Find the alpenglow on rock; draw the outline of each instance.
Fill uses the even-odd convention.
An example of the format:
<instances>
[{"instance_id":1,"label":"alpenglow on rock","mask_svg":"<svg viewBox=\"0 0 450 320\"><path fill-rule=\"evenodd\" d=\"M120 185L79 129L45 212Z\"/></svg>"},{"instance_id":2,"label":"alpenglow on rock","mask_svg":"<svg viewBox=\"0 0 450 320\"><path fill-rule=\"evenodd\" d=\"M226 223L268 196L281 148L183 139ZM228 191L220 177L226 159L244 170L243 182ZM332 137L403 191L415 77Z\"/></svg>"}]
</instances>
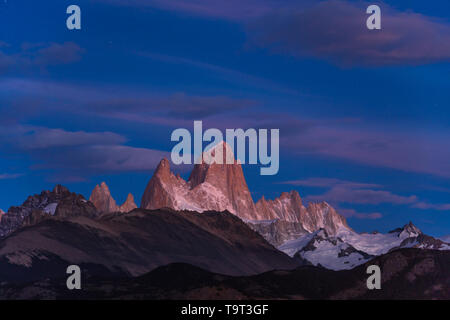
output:
<instances>
[{"instance_id":1,"label":"alpenglow on rock","mask_svg":"<svg viewBox=\"0 0 450 320\"><path fill-rule=\"evenodd\" d=\"M341 228L349 228L345 218L337 213L327 202L315 203L309 203L307 207L304 206L301 198L297 191L283 192L280 197L273 200L266 200L263 196L256 204L256 208L260 216L264 217L265 220L272 220L276 219L289 222L299 222L307 232L313 232L323 227L329 234L335 234Z\"/></svg>"},{"instance_id":2,"label":"alpenglow on rock","mask_svg":"<svg viewBox=\"0 0 450 320\"><path fill-rule=\"evenodd\" d=\"M138 207L137 206L134 201L134 198L132 194L129 194L126 201L120 206L118 206L115 200L112 196L110 192L109 188L105 182L100 183L102 184L96 186L92 192L89 201L92 202L99 212L105 213L118 212L128 212Z\"/></svg>"},{"instance_id":3,"label":"alpenglow on rock","mask_svg":"<svg viewBox=\"0 0 450 320\"><path fill-rule=\"evenodd\" d=\"M163 159L158 166L153 176L148 184L141 201L141 207L145 209L157 209L166 207L178 210L188 210L202 212L211 210L218 211L228 211L239 216L243 219L258 219L257 212L252 198L246 182L244 176L241 164L236 161L232 164L222 164L214 163L208 164L204 161L200 164L196 164L187 182L179 176L174 175L170 169L170 164L167 159ZM207 152L203 154L203 158L213 156L217 148L223 147L223 154L225 157L228 146L223 142Z\"/></svg>"},{"instance_id":4,"label":"alpenglow on rock","mask_svg":"<svg viewBox=\"0 0 450 320\"><path fill-rule=\"evenodd\" d=\"M119 211L122 212L129 212L137 208L137 205L135 204L134 197L130 192L125 202L119 207Z\"/></svg>"},{"instance_id":5,"label":"alpenglow on rock","mask_svg":"<svg viewBox=\"0 0 450 320\"><path fill-rule=\"evenodd\" d=\"M311 233L323 227L330 234L334 234L341 228L349 228L344 217L340 216L327 202L319 203L311 203L305 208L298 192L283 193L280 198L273 200L266 200L264 197L255 204L253 200L245 179L241 164L233 157L232 164L227 164L225 160L220 164L213 161L205 161L205 159L214 159L218 148L222 148L222 157L233 155L232 150L225 142L221 142L217 146L202 154L202 164L196 164L187 181L171 172L169 160L165 159L161 161L148 184L141 201L141 208L150 209L170 208L176 210L188 210L200 212L209 211L229 211L252 225L262 221L284 221L297 224L296 229ZM277 234L272 237L280 239ZM256 231L263 233L255 227ZM293 233L298 237L298 232Z\"/></svg>"}]
</instances>

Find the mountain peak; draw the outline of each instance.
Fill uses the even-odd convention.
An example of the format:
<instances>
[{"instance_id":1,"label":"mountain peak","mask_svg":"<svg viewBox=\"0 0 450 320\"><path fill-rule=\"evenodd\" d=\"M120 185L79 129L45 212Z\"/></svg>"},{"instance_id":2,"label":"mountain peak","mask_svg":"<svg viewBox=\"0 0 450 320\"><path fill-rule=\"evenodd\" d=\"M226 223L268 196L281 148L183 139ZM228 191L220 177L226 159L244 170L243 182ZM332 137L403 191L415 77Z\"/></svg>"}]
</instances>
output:
<instances>
[{"instance_id":1,"label":"mountain peak","mask_svg":"<svg viewBox=\"0 0 450 320\"><path fill-rule=\"evenodd\" d=\"M176 177L170 170L168 159L163 159L158 166L148 184L141 202L141 208L150 209L171 208L178 211L187 210L200 212L207 211L228 211L247 221L270 220L278 220L302 224L307 231L312 232L320 228L325 228L328 233L334 235L341 228L349 228L344 217L340 216L328 203L309 204L306 209L301 198L297 191L283 192L280 197L274 200L267 200L263 196L255 205L244 176L243 170L239 161L235 160L226 162L226 156L232 154L231 149L226 142L222 142L203 153L202 163L195 164L187 182L180 177ZM218 163L211 160L223 158L224 163Z\"/></svg>"},{"instance_id":2,"label":"mountain peak","mask_svg":"<svg viewBox=\"0 0 450 320\"><path fill-rule=\"evenodd\" d=\"M239 162L235 159L234 152L231 148L225 141L221 141L209 149L202 153L202 163L209 164L217 164L221 165L226 164L236 164ZM216 162L219 161L219 163Z\"/></svg>"},{"instance_id":3,"label":"mountain peak","mask_svg":"<svg viewBox=\"0 0 450 320\"><path fill-rule=\"evenodd\" d=\"M405 233L410 236L417 236L423 233L422 232L422 231L413 224L411 220L409 223L403 226L402 231L400 234Z\"/></svg>"},{"instance_id":4,"label":"mountain peak","mask_svg":"<svg viewBox=\"0 0 450 320\"><path fill-rule=\"evenodd\" d=\"M246 182L241 165L233 159L232 164L227 164L224 157L225 164L212 161L221 155L220 150L225 158L230 153L231 148L223 141L202 154L202 159L201 163L195 165L187 182L180 177L175 176L170 170L168 159L163 159L158 166L145 191L141 203L141 207L147 209L171 208L177 210L189 210L201 212L210 210L219 211L228 211L237 215L244 219L253 219L257 218L254 203Z\"/></svg>"},{"instance_id":5,"label":"mountain peak","mask_svg":"<svg viewBox=\"0 0 450 320\"><path fill-rule=\"evenodd\" d=\"M53 216L60 218L66 218L75 216L98 217L98 211L92 203L85 200L83 196L75 193L71 193L67 188L57 185L51 192L47 190L43 191L39 194L29 196L23 204L19 206L14 206L9 209L7 214L0 220L0 239L8 235L24 225L33 225L45 219L51 218Z\"/></svg>"},{"instance_id":6,"label":"mountain peak","mask_svg":"<svg viewBox=\"0 0 450 320\"><path fill-rule=\"evenodd\" d=\"M56 194L61 195L70 193L71 192L67 188L63 186L58 184L58 185L55 186L52 192Z\"/></svg>"},{"instance_id":7,"label":"mountain peak","mask_svg":"<svg viewBox=\"0 0 450 320\"><path fill-rule=\"evenodd\" d=\"M120 206L118 206L115 200L112 196L109 189L108 185L104 182L100 183L102 184L96 186L92 192L89 201L92 202L99 212L105 213L118 212L127 212L131 211L137 207L135 203L133 195L130 192L125 202Z\"/></svg>"},{"instance_id":8,"label":"mountain peak","mask_svg":"<svg viewBox=\"0 0 450 320\"><path fill-rule=\"evenodd\" d=\"M125 202L119 207L119 211L122 212L129 212L137 208L137 205L135 204L134 197L131 193L129 193Z\"/></svg>"}]
</instances>

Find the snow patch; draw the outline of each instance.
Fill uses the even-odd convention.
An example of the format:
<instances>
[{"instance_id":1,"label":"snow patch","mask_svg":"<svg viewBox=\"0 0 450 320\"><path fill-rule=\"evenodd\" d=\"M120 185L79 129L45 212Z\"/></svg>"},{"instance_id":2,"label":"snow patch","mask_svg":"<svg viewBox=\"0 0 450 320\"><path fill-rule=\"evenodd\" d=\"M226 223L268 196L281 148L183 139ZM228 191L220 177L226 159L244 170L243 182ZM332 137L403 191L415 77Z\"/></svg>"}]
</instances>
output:
<instances>
[{"instance_id":1,"label":"snow patch","mask_svg":"<svg viewBox=\"0 0 450 320\"><path fill-rule=\"evenodd\" d=\"M58 203L52 203L48 205L42 210L46 213L52 215L54 215L57 207L58 205Z\"/></svg>"}]
</instances>

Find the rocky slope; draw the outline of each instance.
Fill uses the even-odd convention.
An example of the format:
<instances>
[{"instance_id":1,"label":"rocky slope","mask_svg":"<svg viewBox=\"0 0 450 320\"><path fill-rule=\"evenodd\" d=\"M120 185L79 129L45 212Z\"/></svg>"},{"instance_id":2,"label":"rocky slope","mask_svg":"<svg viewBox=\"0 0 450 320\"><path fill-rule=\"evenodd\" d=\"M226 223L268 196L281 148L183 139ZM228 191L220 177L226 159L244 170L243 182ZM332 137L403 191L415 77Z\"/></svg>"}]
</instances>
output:
<instances>
[{"instance_id":1,"label":"rocky slope","mask_svg":"<svg viewBox=\"0 0 450 320\"><path fill-rule=\"evenodd\" d=\"M317 203L309 203L307 207L304 206L301 198L297 191L283 192L280 197L273 200L266 200L263 196L256 204L256 209L268 220L273 220L275 219L290 222L300 222L305 230L310 233L322 228L326 229L331 234L336 234L340 228L349 228L344 217L339 215L327 202Z\"/></svg>"},{"instance_id":2,"label":"rocky slope","mask_svg":"<svg viewBox=\"0 0 450 320\"><path fill-rule=\"evenodd\" d=\"M359 234L353 231L343 229L336 235L329 235L323 228L313 233L307 233L294 240L286 242L278 247L283 252L298 259L303 263L323 267L334 270L351 269L379 255L402 248L417 248L431 250L450 250L450 245L442 241L426 235L410 222L402 228L395 229L387 234L376 233L368 234Z\"/></svg>"},{"instance_id":3,"label":"rocky slope","mask_svg":"<svg viewBox=\"0 0 450 320\"><path fill-rule=\"evenodd\" d=\"M64 280L45 280L20 286L0 285L0 298L9 299L34 299L44 297L48 299L170 299L180 300L199 299L205 300L216 299L226 300L267 299L291 299L295 300L310 299L331 299L335 300L348 299L439 299L446 300L450 299L450 251L442 251L411 249L402 249L381 256L352 270L336 271L310 266L306 266L290 271L273 271L254 276L240 277L232 277L214 273L186 264L172 264L158 268L147 274L134 278L113 279L99 278L91 278L79 292L72 292L66 289ZM366 284L366 268L372 263L380 266L382 273L381 282L381 290L368 290Z\"/></svg>"},{"instance_id":4,"label":"rocky slope","mask_svg":"<svg viewBox=\"0 0 450 320\"><path fill-rule=\"evenodd\" d=\"M125 202L120 206L117 205L115 201L110 192L109 188L105 182L100 183L102 184L96 186L92 192L89 201L92 202L99 212L103 213L120 212L127 212L131 211L137 207L134 201L134 198L132 194L129 194Z\"/></svg>"},{"instance_id":5,"label":"rocky slope","mask_svg":"<svg viewBox=\"0 0 450 320\"><path fill-rule=\"evenodd\" d=\"M0 281L24 281L49 277L53 271L56 277L61 271L61 265L80 264L106 269L111 273L126 274L134 276L144 274L159 266L174 262L189 263L216 272L233 275L242 275L255 274L275 269L291 269L298 265L295 261L269 244L258 234L252 230L237 217L229 213L205 212L201 214L190 212L176 212L169 210L159 210L153 211L137 209L129 213L105 214L96 218L83 215L69 217L62 219L52 217L18 230L0 242Z\"/></svg>"}]
</instances>

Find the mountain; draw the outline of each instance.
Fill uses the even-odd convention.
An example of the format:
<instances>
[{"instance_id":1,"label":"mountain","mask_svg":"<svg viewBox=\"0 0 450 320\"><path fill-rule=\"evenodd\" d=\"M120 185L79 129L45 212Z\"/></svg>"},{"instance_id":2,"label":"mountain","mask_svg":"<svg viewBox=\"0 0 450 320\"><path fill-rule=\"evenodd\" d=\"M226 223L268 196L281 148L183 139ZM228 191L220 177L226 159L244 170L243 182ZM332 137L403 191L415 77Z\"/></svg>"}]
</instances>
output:
<instances>
[{"instance_id":1,"label":"mountain","mask_svg":"<svg viewBox=\"0 0 450 320\"><path fill-rule=\"evenodd\" d=\"M272 212L268 215L274 219L270 220L246 220L250 227L262 235L267 241L275 246L279 246L284 243L312 233L320 229L324 229L329 235L335 235L342 230L352 232L344 217L340 215L327 202L315 203L309 203L307 207L303 206L302 201L297 191L292 191L289 193L284 193L278 198L274 200L267 200L263 197L256 205L257 209L266 212Z\"/></svg>"},{"instance_id":2,"label":"mountain","mask_svg":"<svg viewBox=\"0 0 450 320\"><path fill-rule=\"evenodd\" d=\"M200 212L211 210L218 211L227 210L242 219L251 228L260 234L270 243L282 251L295 258L302 263L318 265L335 270L350 269L390 250L406 247L415 247L425 249L448 249L447 245L441 241L425 235L411 223L386 235L378 234L358 234L349 227L344 217L337 213L333 207L326 202L304 204L297 191L283 192L279 198L268 200L264 196L255 204L246 183L241 164L235 160L232 151L226 143L222 142L202 155L202 162L195 165L187 182L171 171L169 160L163 159L159 164L144 193L141 203L142 208L150 209L169 208L176 210L189 210ZM222 164L213 161L216 155L224 160Z\"/></svg>"},{"instance_id":3,"label":"mountain","mask_svg":"<svg viewBox=\"0 0 450 320\"><path fill-rule=\"evenodd\" d=\"M129 212L137 208L137 206L134 200L134 196L130 193L129 193L126 200L119 208L119 212Z\"/></svg>"},{"instance_id":4,"label":"mountain","mask_svg":"<svg viewBox=\"0 0 450 320\"><path fill-rule=\"evenodd\" d=\"M351 269L379 255L402 248L416 248L434 250L450 250L450 245L432 237L425 235L415 226L411 222L402 228L395 229L387 234L376 233L368 234L360 234L350 230L341 229L336 236L330 235L322 229L313 233L308 233L301 236L294 240L286 242L278 247L278 249L298 259L303 263L323 267L334 270Z\"/></svg>"},{"instance_id":5,"label":"mountain","mask_svg":"<svg viewBox=\"0 0 450 320\"><path fill-rule=\"evenodd\" d=\"M1 208L0 211L0 223L1 221L1 220L3 216L5 213Z\"/></svg>"},{"instance_id":6,"label":"mountain","mask_svg":"<svg viewBox=\"0 0 450 320\"><path fill-rule=\"evenodd\" d=\"M297 239L303 235L310 234L304 228L302 223L298 222L290 222L282 220L275 219L275 220L259 220L246 221L248 226L263 236L268 242L277 247L289 241Z\"/></svg>"},{"instance_id":7,"label":"mountain","mask_svg":"<svg viewBox=\"0 0 450 320\"><path fill-rule=\"evenodd\" d=\"M269 234L259 229L259 222L264 221L282 221L291 225L287 228L300 230L300 226L305 232L313 232L323 227L331 234L335 234L342 228L349 229L344 217L340 215L326 202L318 203L310 203L305 208L299 194L295 191L284 193L278 198L274 200L266 200L264 197L254 204L244 176L241 164L235 159L231 149L224 141L202 154L202 163L195 165L187 182L171 171L169 162L166 158L161 161L147 186L142 198L141 207L145 209L151 209L170 208L176 210L189 210L199 212L210 210L217 211L222 211L226 210L236 215L251 225L251 227L265 236L268 241L272 238L291 240L291 237L286 237L277 230L278 224L275 224L272 228L273 233ZM220 150L224 160L222 164L213 161ZM230 160L226 163L227 157L234 157Z\"/></svg>"},{"instance_id":8,"label":"mountain","mask_svg":"<svg viewBox=\"0 0 450 320\"><path fill-rule=\"evenodd\" d=\"M90 277L83 285L83 290L69 291L65 285L65 279L61 280L50 279L20 285L0 284L0 299L73 299L140 299L209 300L213 299L224 300L278 300L283 299L294 300L315 299L349 300L362 299L402 299L406 300L417 299L435 299L450 300L450 251L444 251L409 249L401 249L378 257L352 270L334 271L311 266L303 266L291 271L272 271L257 275L241 277L234 277L210 272L192 265L180 263L159 267L146 274L132 278ZM367 290L367 267L372 264L379 265L382 271L381 290Z\"/></svg>"},{"instance_id":9,"label":"mountain","mask_svg":"<svg viewBox=\"0 0 450 320\"><path fill-rule=\"evenodd\" d=\"M92 192L89 201L91 201L100 213L123 212L128 212L138 207L135 204L133 195L129 194L126 201L120 206L117 205L115 201L110 192L109 188L105 182L100 183L102 184L96 186Z\"/></svg>"},{"instance_id":10,"label":"mountain","mask_svg":"<svg viewBox=\"0 0 450 320\"><path fill-rule=\"evenodd\" d=\"M228 211L239 216L241 219L256 219L258 218L252 198L245 180L241 164L234 160L232 164L219 164L214 162L208 165L204 159L201 164L196 164L187 182L179 176L174 175L171 171L168 159L163 159L158 166L143 195L141 203L141 208L148 209L171 208L175 210L189 210L199 212L211 210L216 211ZM202 155L203 159L214 156L219 148L223 148L223 157L225 158L230 149L226 143L222 143Z\"/></svg>"},{"instance_id":11,"label":"mountain","mask_svg":"<svg viewBox=\"0 0 450 320\"><path fill-rule=\"evenodd\" d=\"M244 275L255 274L275 269L293 269L298 265L295 261L269 244L237 217L227 212L205 212L201 213L166 210L153 210L136 209L129 213L115 213L98 216L74 215L65 218L51 217L18 229L0 242L0 281L31 281L61 275L61 266L73 264L90 266L90 272L95 274L97 270L107 270L111 274L138 276L160 266L175 262L183 262L198 266L210 271L233 275Z\"/></svg>"},{"instance_id":12,"label":"mountain","mask_svg":"<svg viewBox=\"0 0 450 320\"><path fill-rule=\"evenodd\" d=\"M33 196L29 196L25 202L20 206L16 207L11 207L6 214L4 214L0 222L0 239L5 237L23 226L34 224L40 221L48 218L52 216L60 218L67 218L73 216L97 217L99 214L93 204L85 200L83 196L78 194L72 193L66 188L58 184L51 192L47 190Z\"/></svg>"},{"instance_id":13,"label":"mountain","mask_svg":"<svg viewBox=\"0 0 450 320\"><path fill-rule=\"evenodd\" d=\"M273 200L266 200L264 196L256 203L256 208L260 213L258 214L268 220L280 220L290 222L296 222L301 223L304 229L310 233L322 228L326 229L331 234L336 234L339 229L344 228L349 228L344 217L339 215L327 202L317 203L309 203L307 207L304 206L301 198L297 191L283 192L280 197Z\"/></svg>"},{"instance_id":14,"label":"mountain","mask_svg":"<svg viewBox=\"0 0 450 320\"><path fill-rule=\"evenodd\" d=\"M373 256L357 249L344 241L338 237L329 236L325 229L320 229L312 234L308 234L298 239L294 242L289 242L279 247L280 250L293 256L304 264L318 266L333 270L338 270L351 269L370 260Z\"/></svg>"},{"instance_id":15,"label":"mountain","mask_svg":"<svg viewBox=\"0 0 450 320\"><path fill-rule=\"evenodd\" d=\"M445 236L438 238L442 241L447 242L445 243L450 243L450 235Z\"/></svg>"}]
</instances>

